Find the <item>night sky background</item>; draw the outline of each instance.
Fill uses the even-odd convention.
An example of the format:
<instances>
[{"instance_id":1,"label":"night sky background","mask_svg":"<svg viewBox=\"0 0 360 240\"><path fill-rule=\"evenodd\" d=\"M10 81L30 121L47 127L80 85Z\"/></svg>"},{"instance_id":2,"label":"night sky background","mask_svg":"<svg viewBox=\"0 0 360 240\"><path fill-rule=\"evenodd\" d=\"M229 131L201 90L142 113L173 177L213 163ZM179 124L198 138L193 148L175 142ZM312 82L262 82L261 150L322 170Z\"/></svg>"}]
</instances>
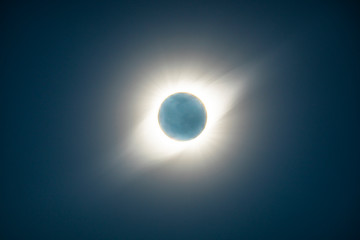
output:
<instances>
[{"instance_id":1,"label":"night sky background","mask_svg":"<svg viewBox=\"0 0 360 240\"><path fill-rule=\"evenodd\" d=\"M0 239L360 239L360 135L359 79L360 7L353 1L181 1L177 2L132 1L6 1L1 3L1 53L2 153L0 171ZM234 141L225 156L217 156L227 163L219 166L220 171L187 178L172 178L171 163L150 170L125 183L116 184L116 171L100 169L119 140L126 141L127 128L115 129L114 106L111 96L115 85L119 99L131 109L133 104L127 101L132 93L129 89L137 81L126 77L136 70L139 63L147 64L159 53L176 57L178 53L185 58L195 52L225 60L233 67L260 64L257 80L241 102L248 110L251 127L241 148ZM127 124L133 117L130 112L122 117ZM118 73L118 79L114 80L114 68ZM240 112L235 106L233 113Z\"/></svg>"}]
</instances>

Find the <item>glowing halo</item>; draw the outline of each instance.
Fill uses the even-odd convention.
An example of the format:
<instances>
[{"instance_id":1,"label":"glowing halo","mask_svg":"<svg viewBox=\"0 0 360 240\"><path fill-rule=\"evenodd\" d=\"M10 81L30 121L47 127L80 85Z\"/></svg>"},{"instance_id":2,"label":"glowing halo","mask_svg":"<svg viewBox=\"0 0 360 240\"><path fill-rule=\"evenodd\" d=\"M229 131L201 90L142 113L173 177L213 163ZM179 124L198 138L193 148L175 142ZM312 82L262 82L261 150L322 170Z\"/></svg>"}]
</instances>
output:
<instances>
[{"instance_id":1,"label":"glowing halo","mask_svg":"<svg viewBox=\"0 0 360 240\"><path fill-rule=\"evenodd\" d=\"M130 165L141 167L152 165L181 158L183 163L189 164L193 166L202 162L207 161L215 160L217 154L221 154L221 150L225 151L233 141L237 141L238 133L241 124L237 118L229 118L229 112L236 105L244 90L244 82L239 73L235 71L224 72L220 77L218 73L205 75L189 70L175 71L169 74L164 74L164 71L142 74L143 81L139 81L136 85L135 93L128 102L136 102L135 107L136 117L132 123L132 130L128 138L127 145L119 148L121 155L126 155L123 159L130 161ZM159 109L163 101L169 96L179 92L185 92L193 95L199 98L206 107L207 117L206 125L200 135L193 139L186 141L178 141L165 135L160 126L158 120Z\"/></svg>"}]
</instances>

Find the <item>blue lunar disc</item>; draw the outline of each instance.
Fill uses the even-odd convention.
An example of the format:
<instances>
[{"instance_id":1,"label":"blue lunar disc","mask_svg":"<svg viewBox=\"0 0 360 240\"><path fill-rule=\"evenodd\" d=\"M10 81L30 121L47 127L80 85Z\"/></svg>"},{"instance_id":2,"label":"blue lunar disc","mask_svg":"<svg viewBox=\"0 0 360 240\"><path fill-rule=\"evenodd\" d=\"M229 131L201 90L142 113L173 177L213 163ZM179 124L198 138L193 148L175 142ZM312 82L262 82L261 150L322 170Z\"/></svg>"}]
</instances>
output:
<instances>
[{"instance_id":1,"label":"blue lunar disc","mask_svg":"<svg viewBox=\"0 0 360 240\"><path fill-rule=\"evenodd\" d=\"M203 130L206 124L207 116L206 110L202 102L198 98L193 95L186 93L175 93L165 99L160 108L158 117L159 123L161 127L165 134L171 138L182 141L190 140L196 138Z\"/></svg>"}]
</instances>

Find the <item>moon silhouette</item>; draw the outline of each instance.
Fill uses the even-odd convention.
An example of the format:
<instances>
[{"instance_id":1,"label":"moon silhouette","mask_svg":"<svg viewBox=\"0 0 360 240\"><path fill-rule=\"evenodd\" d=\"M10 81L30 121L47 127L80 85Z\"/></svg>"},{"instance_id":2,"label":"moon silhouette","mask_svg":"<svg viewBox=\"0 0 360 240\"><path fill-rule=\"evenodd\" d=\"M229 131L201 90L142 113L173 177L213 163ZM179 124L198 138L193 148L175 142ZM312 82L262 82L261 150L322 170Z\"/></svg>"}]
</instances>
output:
<instances>
[{"instance_id":1,"label":"moon silhouette","mask_svg":"<svg viewBox=\"0 0 360 240\"><path fill-rule=\"evenodd\" d=\"M176 140L183 141L187 141L195 138L201 134L205 127L207 119L207 115L205 107L203 103L195 96L191 94L182 92L180 93L176 93L166 98L161 105L159 112L158 117L159 124L164 133L169 137Z\"/></svg>"}]
</instances>

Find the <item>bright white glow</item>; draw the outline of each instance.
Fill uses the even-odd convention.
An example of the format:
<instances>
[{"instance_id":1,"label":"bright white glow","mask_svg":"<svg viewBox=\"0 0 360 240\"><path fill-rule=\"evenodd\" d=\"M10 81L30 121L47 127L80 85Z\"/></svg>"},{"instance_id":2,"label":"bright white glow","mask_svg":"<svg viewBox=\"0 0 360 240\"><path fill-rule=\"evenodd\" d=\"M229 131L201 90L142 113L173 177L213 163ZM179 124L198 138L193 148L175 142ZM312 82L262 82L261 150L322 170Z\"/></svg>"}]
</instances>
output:
<instances>
[{"instance_id":1,"label":"bright white glow","mask_svg":"<svg viewBox=\"0 0 360 240\"><path fill-rule=\"evenodd\" d=\"M234 129L234 122L226 118L226 114L233 108L242 92L244 80L239 75L232 72L228 72L219 76L215 76L210 74L200 75L192 71L169 72L165 73L160 71L157 73L148 74L142 85L135 90L134 99L129 99L129 102L136 102L136 111L138 119L134 124L134 129L129 139L127 146L120 149L121 153L134 156L131 160L134 165L141 166L152 165L165 161L169 161L181 158L181 160L193 166L211 158L232 141L237 140L233 135L237 134L240 124L238 121ZM163 101L169 96L177 92L186 92L194 95L202 101L207 111L207 122L205 128L199 136L189 141L178 141L170 138L162 131L158 121L158 112Z\"/></svg>"}]
</instances>

